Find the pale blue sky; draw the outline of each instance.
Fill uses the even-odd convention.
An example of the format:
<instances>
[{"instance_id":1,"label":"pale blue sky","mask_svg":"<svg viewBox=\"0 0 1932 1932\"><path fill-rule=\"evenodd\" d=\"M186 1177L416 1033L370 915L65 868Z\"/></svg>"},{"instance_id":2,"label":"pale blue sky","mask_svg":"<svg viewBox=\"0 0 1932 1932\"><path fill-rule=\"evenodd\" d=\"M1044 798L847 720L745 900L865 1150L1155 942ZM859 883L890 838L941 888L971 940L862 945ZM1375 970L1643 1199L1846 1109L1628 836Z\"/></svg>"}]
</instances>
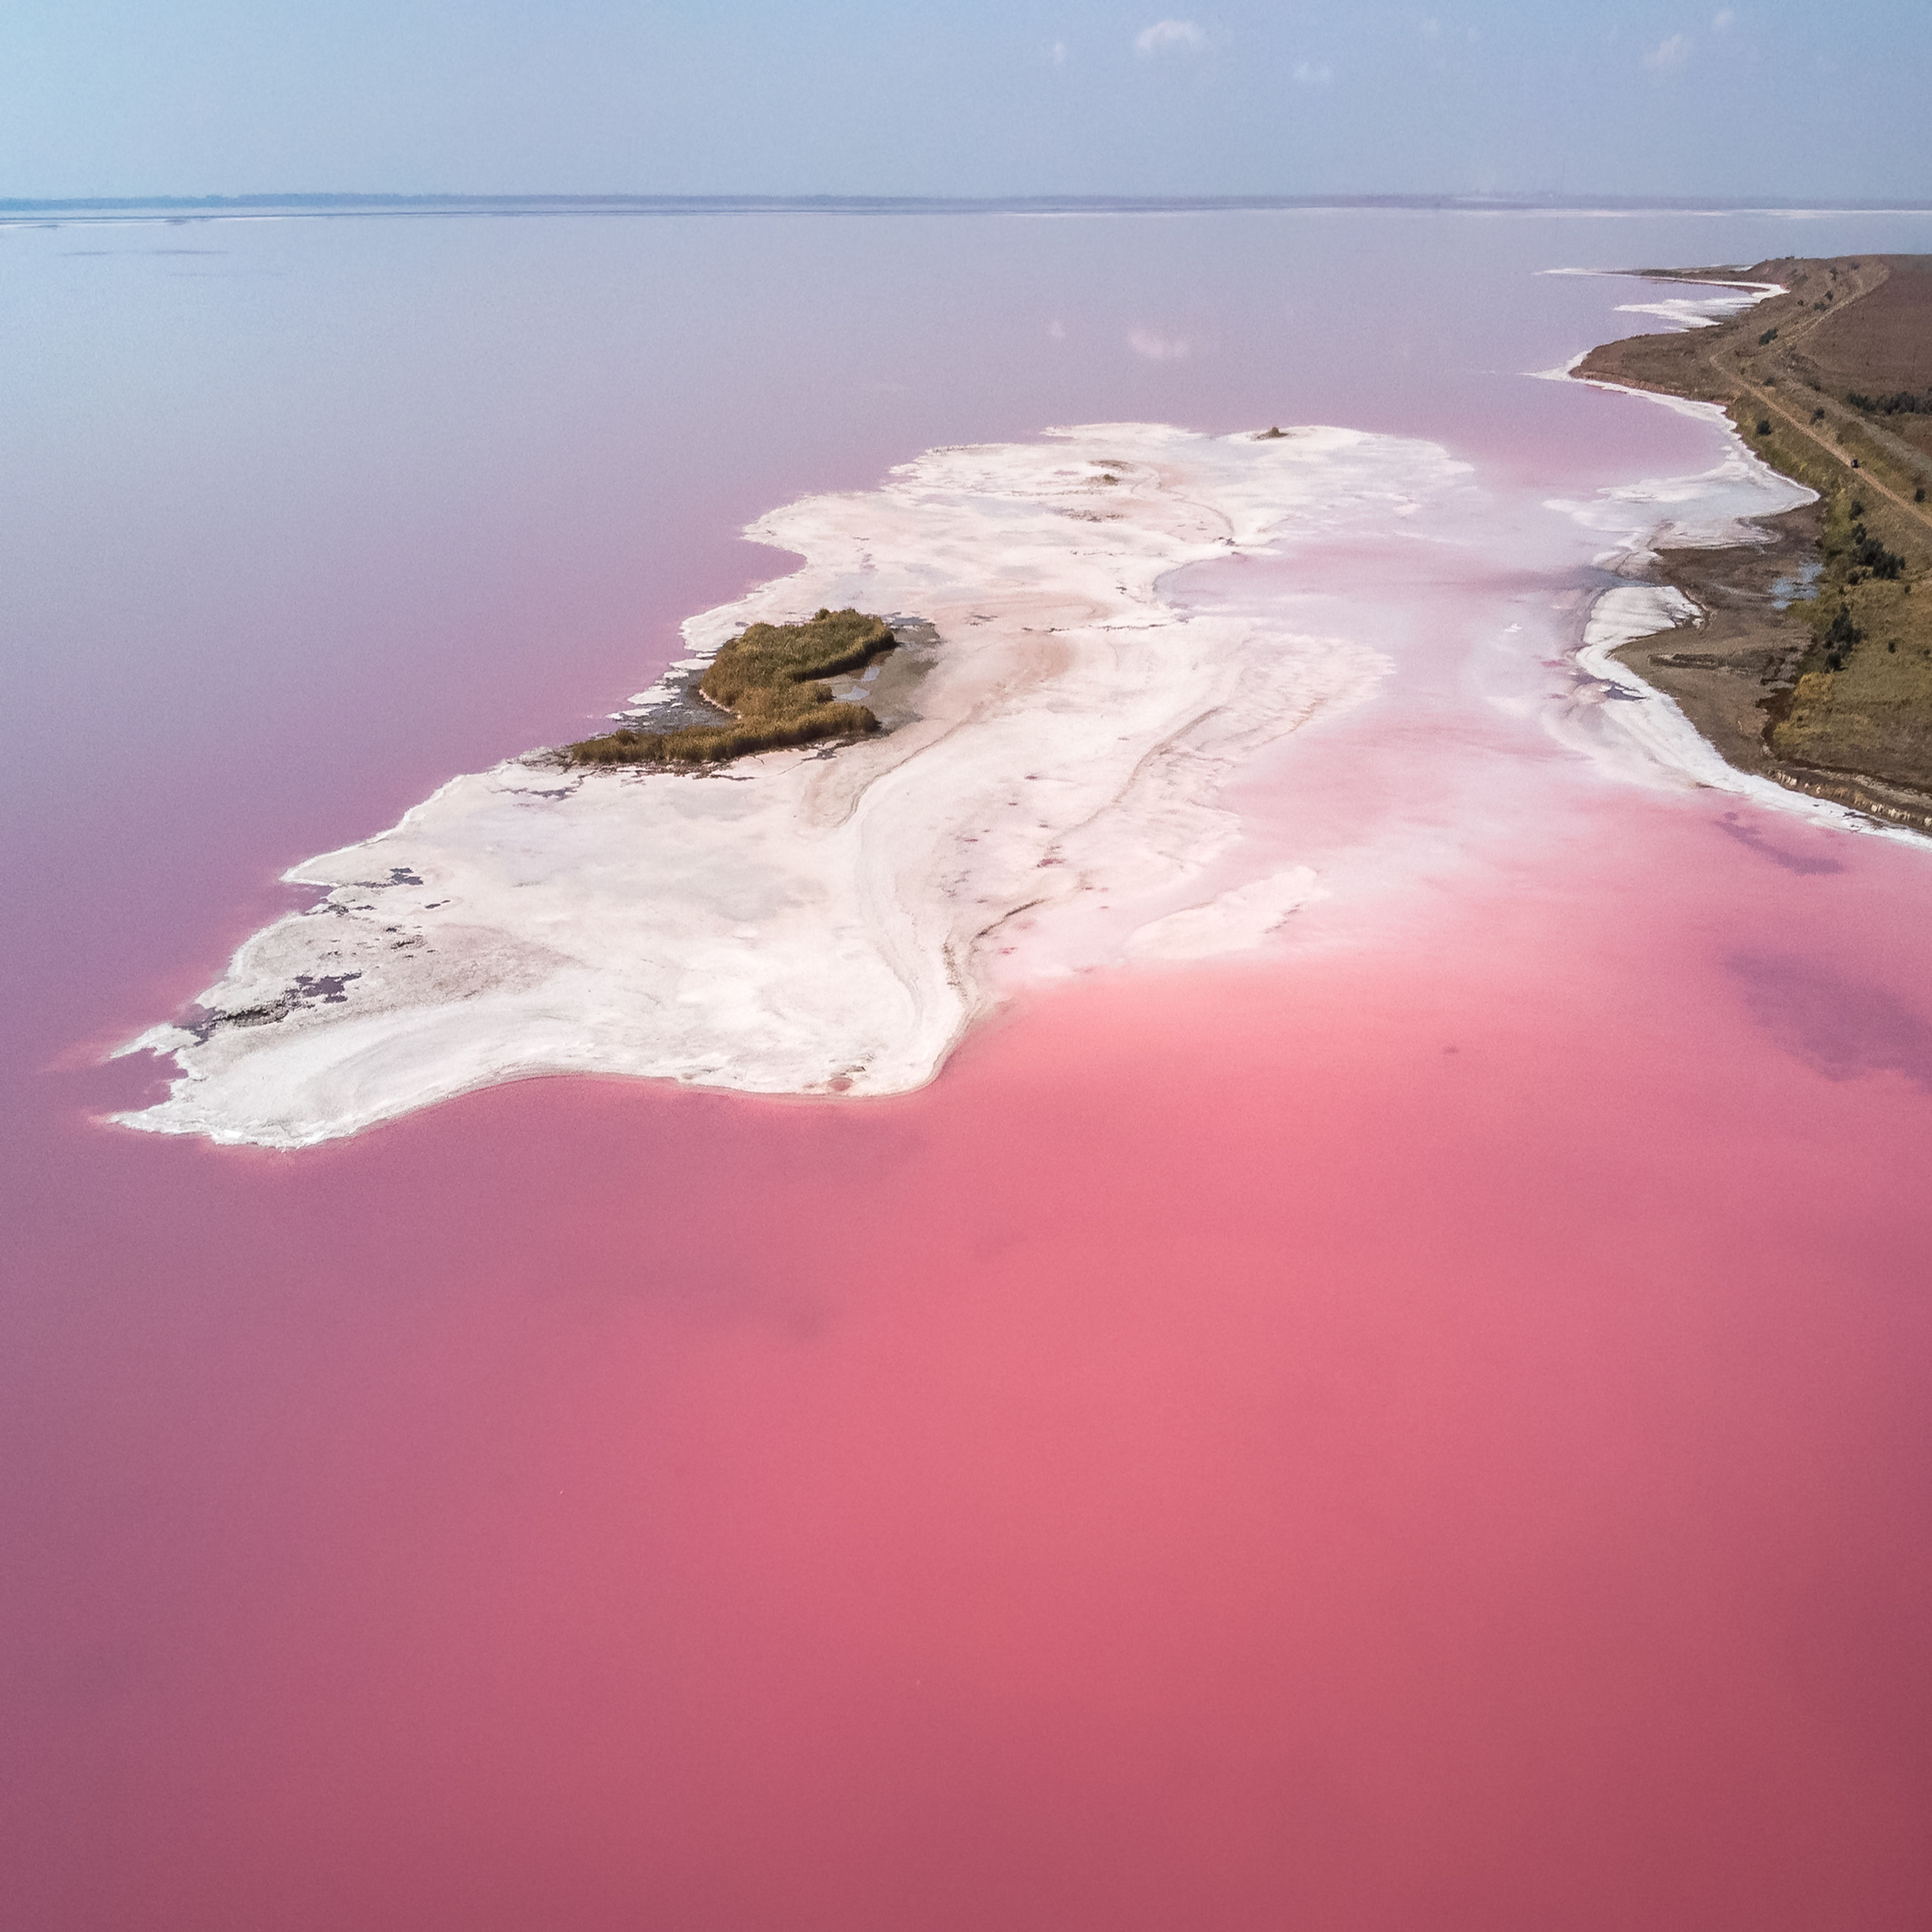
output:
<instances>
[{"instance_id":1,"label":"pale blue sky","mask_svg":"<svg viewBox=\"0 0 1932 1932\"><path fill-rule=\"evenodd\" d=\"M1924 0L1760 0L1760 4L1444 4L1121 5L1105 0L948 0L920 7L866 0L668 4L644 0L334 0L11 1L0 12L0 196L313 191L872 194L1500 192L1893 200L1932 196L1932 6Z\"/></svg>"}]
</instances>

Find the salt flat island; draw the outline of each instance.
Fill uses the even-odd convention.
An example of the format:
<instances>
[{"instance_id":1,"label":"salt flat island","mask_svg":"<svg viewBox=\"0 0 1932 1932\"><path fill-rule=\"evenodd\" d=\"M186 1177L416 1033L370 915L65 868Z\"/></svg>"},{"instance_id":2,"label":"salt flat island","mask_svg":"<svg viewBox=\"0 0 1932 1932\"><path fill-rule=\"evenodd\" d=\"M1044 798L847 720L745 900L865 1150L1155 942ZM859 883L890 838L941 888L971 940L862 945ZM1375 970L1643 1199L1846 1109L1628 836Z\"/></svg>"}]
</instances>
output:
<instances>
[{"instance_id":1,"label":"salt flat island","mask_svg":"<svg viewBox=\"0 0 1932 1932\"><path fill-rule=\"evenodd\" d=\"M181 1072L161 1103L117 1118L135 1128L290 1148L329 1139L489 1083L551 1072L627 1074L760 1093L888 1094L923 1084L997 992L994 971L1018 921L1036 934L1078 909L1088 944L1101 906L1114 958L1197 958L1252 946L1321 888L1310 869L1267 860L1228 883L1240 827L1219 796L1229 777L1261 747L1374 689L1385 661L1361 638L1301 633L1254 613L1179 604L1166 580L1185 566L1238 555L1287 557L1321 540L1394 538L1418 512L1466 491L1468 468L1431 443L1324 427L1210 436L1155 424L1057 430L1036 442L938 448L896 470L877 491L810 497L767 514L746 534L803 556L797 571L685 624L688 656L613 722L635 743L734 640L821 614L878 614L894 644L831 680L830 701L877 712L884 730L687 766L536 753L450 782L388 832L293 868L290 880L327 889L320 902L255 934L190 1012L121 1048L172 1055ZM1217 860L1212 890L1186 891Z\"/></svg>"}]
</instances>

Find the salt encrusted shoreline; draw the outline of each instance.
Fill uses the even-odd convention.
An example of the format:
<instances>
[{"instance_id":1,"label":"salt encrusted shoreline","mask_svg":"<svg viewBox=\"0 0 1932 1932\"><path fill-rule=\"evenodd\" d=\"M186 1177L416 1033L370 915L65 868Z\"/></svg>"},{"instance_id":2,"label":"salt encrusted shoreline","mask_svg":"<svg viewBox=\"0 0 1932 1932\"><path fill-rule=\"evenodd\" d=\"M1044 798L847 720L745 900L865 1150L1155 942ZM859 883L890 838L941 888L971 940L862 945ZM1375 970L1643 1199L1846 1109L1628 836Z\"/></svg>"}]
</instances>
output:
<instances>
[{"instance_id":1,"label":"salt encrusted shoreline","mask_svg":"<svg viewBox=\"0 0 1932 1932\"><path fill-rule=\"evenodd\" d=\"M1775 541L1763 520L1818 501L1816 491L1767 464L1739 434L1722 404L1578 373L1594 350L1582 350L1562 366L1541 374L1636 398L1718 427L1727 446L1723 460L1705 475L1607 491L1587 504L1551 502L1588 527L1616 530L1620 503L1641 502L1657 521L1627 526L1619 546L1596 557L1597 563L1638 580L1605 591L1591 605L1574 658L1580 686L1572 704L1551 718L1558 732L1634 780L1658 784L1690 782L1838 829L1913 839L1925 836L1910 814L1870 800L1841 805L1774 766L1770 775L1736 766L1670 695L1642 678L1621 655L1630 646L1676 628L1702 628L1708 614L1684 589L1656 577L1660 550L1718 550L1767 547ZM1720 282L1694 275L1694 285L1724 288L1723 295L1618 303L1624 315L1658 315L1684 331L1708 328L1786 290L1780 282ZM1553 268L1549 274L1594 274L1582 268Z\"/></svg>"},{"instance_id":2,"label":"salt encrusted shoreline","mask_svg":"<svg viewBox=\"0 0 1932 1932\"><path fill-rule=\"evenodd\" d=\"M1823 378L1802 356L1786 366L1793 324L1808 341L1817 322L1803 304L1774 308L1754 348L1763 352L1784 334L1786 348L1774 352L1777 374L1753 362L1748 311L1763 298L1786 298L1820 266L1838 281L1839 266L1792 260L1790 283L1726 281L1749 293L1715 302L1624 304L1626 312L1655 314L1685 325L1599 346L1576 358L1561 372L1595 386L1723 423L1734 460L1775 478L1796 501L1718 538L1660 532L1637 560L1681 592L1691 622L1709 634L1696 653L1658 651L1653 627L1626 626L1594 658L1609 694L1636 698L1648 716L1638 722L1655 737L1658 720L1666 734L1650 748L1666 764L1701 768L1699 780L1843 827L1920 840L1932 831L1922 770L1913 769L1912 728L1924 694L1913 689L1914 654L1909 647L1892 668L1907 676L1835 712L1835 657L1822 681L1810 628L1775 616L1780 590L1816 580L1823 569L1826 512L1815 490L1787 473L1834 474L1856 495L1857 460L1813 433L1834 406ZM1838 293L1839 318L1892 273L1876 262L1876 283L1849 283L1808 306L1822 310ZM1705 326L1721 332L1719 353L1702 356L1673 340ZM1890 734L1905 766L1888 766L1876 743ZM1714 271L1687 270L1674 278L1705 286L1721 279ZM1740 434L1746 403L1757 416L1756 444ZM1797 433L1796 443L1772 439L1773 418ZM1904 500L1875 476L1869 480L1904 512ZM1673 279L1669 271L1639 271L1652 280ZM1775 724L1766 718L1767 704L1781 707Z\"/></svg>"},{"instance_id":3,"label":"salt encrusted shoreline","mask_svg":"<svg viewBox=\"0 0 1932 1932\"><path fill-rule=\"evenodd\" d=\"M1055 431L1042 442L938 449L896 470L879 491L809 499L763 518L747 534L806 557L800 570L685 626L692 660L704 660L744 625L844 605L926 619L938 633L911 718L884 736L837 749L773 753L703 776L641 770L569 772L527 760L453 780L386 833L293 868L290 880L330 888L322 903L254 935L186 1024L155 1027L122 1049L172 1054L182 1073L160 1105L117 1118L140 1129L293 1148L329 1139L483 1084L544 1072L622 1072L758 1092L890 1094L928 1081L993 994L992 974L1010 922L1105 902L1118 928L1118 957L1193 958L1252 945L1321 888L1304 867L1240 880L1198 905L1174 904L1174 889L1228 851L1239 827L1215 800L1226 778L1258 748L1375 686L1384 662L1366 644L1171 604L1161 580L1187 565L1239 554L1280 555L1317 536L1395 537L1406 516L1462 488L1468 469L1431 444L1326 428L1214 438L1159 424L1105 424Z\"/></svg>"},{"instance_id":4,"label":"salt encrusted shoreline","mask_svg":"<svg viewBox=\"0 0 1932 1932\"><path fill-rule=\"evenodd\" d=\"M1755 803L1844 828L1870 829L1869 821L1840 807L1805 796L1729 764L1670 697L1647 682L1616 654L1641 638L1702 623L1703 611L1678 587L1652 577L1660 548L1716 549L1766 541L1756 521L1813 501L1814 493L1765 464L1738 436L1718 405L1592 381L1590 386L1631 395L1706 421L1721 429L1728 446L1720 463L1700 475L1641 482L1582 501L1552 499L1548 506L1612 540L1594 561L1628 580L1606 587L1590 602L1573 659L1579 682L1570 702L1549 715L1557 735L1625 780L1652 785L1691 785L1733 793Z\"/></svg>"},{"instance_id":5,"label":"salt encrusted shoreline","mask_svg":"<svg viewBox=\"0 0 1932 1932\"><path fill-rule=\"evenodd\" d=\"M1767 465L1746 442L1720 404L1576 374L1591 351L1582 351L1561 369L1542 373L1658 405L1718 427L1727 446L1720 463L1700 475L1640 483L1582 502L1552 499L1548 506L1617 540L1594 559L1598 566L1632 580L1606 589L1590 603L1574 658L1579 682L1570 702L1550 715L1558 735L1626 780L1655 785L1686 784L1732 793L1758 805L1838 828L1915 838L1921 835L1732 765L1670 697L1642 678L1617 654L1632 643L1672 628L1700 626L1706 614L1682 589L1653 577L1660 550L1744 547L1768 542L1760 521L1815 501L1816 492ZM1655 314L1687 328L1702 327L1783 291L1780 284L1739 282L1723 285L1748 295L1619 305L1619 312Z\"/></svg>"}]
</instances>

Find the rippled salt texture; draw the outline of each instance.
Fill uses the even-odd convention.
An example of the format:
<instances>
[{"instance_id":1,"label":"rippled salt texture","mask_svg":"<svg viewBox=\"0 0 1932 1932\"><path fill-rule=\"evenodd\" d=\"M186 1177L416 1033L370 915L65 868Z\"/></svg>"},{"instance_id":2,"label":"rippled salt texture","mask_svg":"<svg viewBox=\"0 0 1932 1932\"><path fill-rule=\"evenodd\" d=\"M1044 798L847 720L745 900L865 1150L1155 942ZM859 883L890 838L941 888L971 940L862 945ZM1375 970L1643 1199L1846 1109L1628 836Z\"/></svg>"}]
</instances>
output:
<instances>
[{"instance_id":1,"label":"rippled salt texture","mask_svg":"<svg viewBox=\"0 0 1932 1932\"><path fill-rule=\"evenodd\" d=\"M1384 662L1359 638L1296 632L1271 613L1180 608L1162 580L1191 562L1286 553L1320 538L1391 542L1418 512L1456 496L1467 470L1432 444L1332 428L1216 436L1132 423L1064 430L1037 443L939 449L898 469L879 491L808 499L763 518L749 534L806 556L802 569L686 625L695 663L747 624L848 605L926 620L941 640L915 691L918 717L860 745L768 754L716 773L567 770L522 760L452 782L388 833L294 868L291 879L331 888L320 905L278 922L245 944L190 1028L158 1027L132 1044L175 1054L184 1072L164 1104L124 1118L135 1126L290 1146L329 1138L494 1080L568 1070L653 1076L748 1090L898 1092L925 1082L990 995L989 975L1016 915L1030 912L1035 960L1049 958L1052 914L1093 896L1108 905L1111 941L1140 956L1192 958L1252 944L1311 896L1306 869L1226 883L1196 904L1136 913L1234 843L1238 821L1215 802L1226 776L1261 746L1373 687Z\"/></svg>"}]
</instances>

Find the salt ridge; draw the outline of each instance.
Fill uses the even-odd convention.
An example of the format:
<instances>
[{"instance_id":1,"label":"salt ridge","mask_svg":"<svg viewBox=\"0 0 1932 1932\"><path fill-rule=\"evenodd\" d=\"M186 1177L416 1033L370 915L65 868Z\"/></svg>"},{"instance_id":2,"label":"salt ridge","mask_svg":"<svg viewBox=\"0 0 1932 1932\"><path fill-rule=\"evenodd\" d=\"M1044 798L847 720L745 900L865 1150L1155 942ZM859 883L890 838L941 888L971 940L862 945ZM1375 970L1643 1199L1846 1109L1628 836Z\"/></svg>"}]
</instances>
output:
<instances>
[{"instance_id":1,"label":"salt ridge","mask_svg":"<svg viewBox=\"0 0 1932 1932\"><path fill-rule=\"evenodd\" d=\"M273 923L244 943L189 1024L154 1027L122 1049L172 1054L181 1072L160 1104L116 1118L136 1128L289 1148L331 1139L484 1084L542 1073L622 1073L766 1093L902 1092L929 1079L994 992L1007 927L1105 904L1118 958L1191 959L1253 945L1322 889L1305 866L1225 882L1240 825L1216 800L1228 778L1261 746L1374 688L1384 661L1360 639L1299 634L1253 615L1178 608L1162 580L1188 565L1239 554L1283 556L1312 539L1406 534L1416 511L1461 491L1468 470L1432 444L1329 428L1214 438L1160 424L1101 424L1056 431L1040 442L937 449L896 470L878 491L809 498L763 517L747 534L806 558L796 572L686 622L687 664L704 662L743 626L845 605L927 619L944 640L919 688L916 720L850 747L771 753L716 773L571 770L521 759L451 782L386 833L292 868L289 880L328 889L320 904ZM1214 896L1175 908L1174 890L1218 860Z\"/></svg>"}]
</instances>

